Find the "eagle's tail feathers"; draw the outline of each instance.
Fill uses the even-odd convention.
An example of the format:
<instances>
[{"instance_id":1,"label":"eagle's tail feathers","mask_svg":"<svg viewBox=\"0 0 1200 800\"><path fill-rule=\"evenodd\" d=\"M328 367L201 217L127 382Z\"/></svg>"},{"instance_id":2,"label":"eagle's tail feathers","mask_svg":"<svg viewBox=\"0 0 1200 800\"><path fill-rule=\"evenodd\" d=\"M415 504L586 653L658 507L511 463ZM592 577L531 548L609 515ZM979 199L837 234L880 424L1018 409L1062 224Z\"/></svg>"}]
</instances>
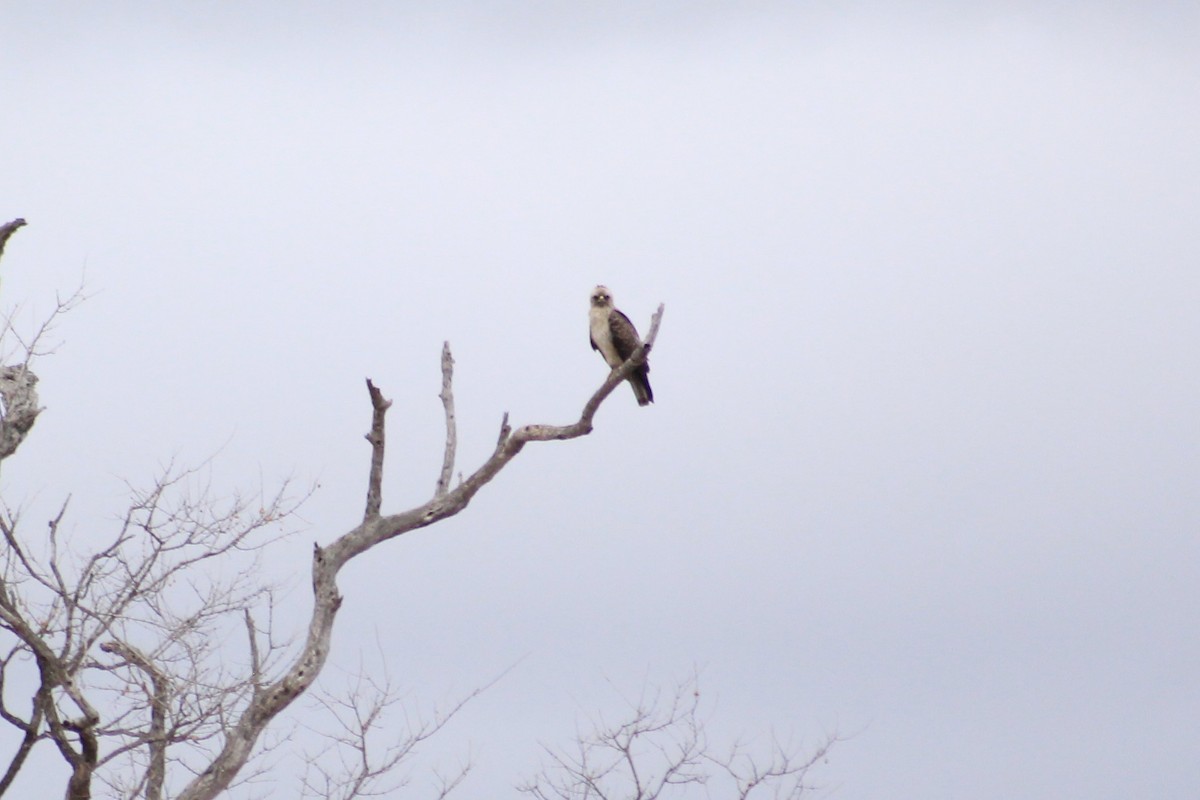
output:
<instances>
[{"instance_id":1,"label":"eagle's tail feathers","mask_svg":"<svg viewBox=\"0 0 1200 800\"><path fill-rule=\"evenodd\" d=\"M629 380L633 390L639 406L645 406L653 402L653 393L647 377L644 373L639 373L632 374Z\"/></svg>"}]
</instances>

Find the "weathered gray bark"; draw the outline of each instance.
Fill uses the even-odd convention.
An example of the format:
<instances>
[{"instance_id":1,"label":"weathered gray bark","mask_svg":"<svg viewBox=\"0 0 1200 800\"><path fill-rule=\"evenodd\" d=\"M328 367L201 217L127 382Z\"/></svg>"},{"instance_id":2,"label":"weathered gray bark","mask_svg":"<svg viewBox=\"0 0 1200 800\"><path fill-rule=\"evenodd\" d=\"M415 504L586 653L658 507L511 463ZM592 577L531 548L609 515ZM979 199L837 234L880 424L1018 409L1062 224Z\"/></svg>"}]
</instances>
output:
<instances>
[{"instance_id":1,"label":"weathered gray bark","mask_svg":"<svg viewBox=\"0 0 1200 800\"><path fill-rule=\"evenodd\" d=\"M39 687L33 697L33 706L27 721L4 709L0 710L4 719L23 732L23 737L0 783L0 794L6 792L38 738L47 732L71 768L66 794L67 800L89 800L91 778L97 762L98 750L94 727L99 718L71 683L61 658L25 618L19 603L6 584L0 581L0 624L24 643L35 660L39 676ZM20 364L0 367L0 398L3 402L3 415L0 419L0 461L12 455L24 441L40 413L36 391L37 377L29 370L28 358ZM61 691L73 700L82 713L78 719L63 719L53 698L56 691ZM19 218L0 226L0 256L11 236L26 223ZM3 535L12 536L6 527Z\"/></svg>"},{"instance_id":2,"label":"weathered gray bark","mask_svg":"<svg viewBox=\"0 0 1200 800\"><path fill-rule=\"evenodd\" d=\"M16 451L35 422L40 410L36 390L37 378L28 368L27 363L17 365L0 367L0 397L4 404L3 417L0 421L0 461ZM24 219L19 218L0 226L0 257L9 238L26 223Z\"/></svg>"},{"instance_id":3,"label":"weathered gray bark","mask_svg":"<svg viewBox=\"0 0 1200 800\"><path fill-rule=\"evenodd\" d=\"M312 568L313 610L303 648L278 680L266 684L261 675L253 622L245 610L253 665L248 703L223 731L223 748L180 793L179 800L212 800L228 788L246 766L263 731L277 715L312 686L327 660L333 626L342 601L335 579L347 562L385 541L455 515L530 442L571 439L590 434L598 407L644 360L657 335L664 307L660 306L653 317L644 345L610 375L584 406L579 419L568 425L529 425L512 430L505 413L494 452L477 470L451 488L457 440L452 384L453 360L448 343L442 352L442 399L446 421L446 449L431 500L417 507L397 514L382 515L382 477L385 442L385 414L392 403L368 380L373 415L368 439L372 450L363 522L324 547L314 545ZM33 744L40 738L50 738L71 769L66 794L68 800L90 799L93 774L103 760L98 752L100 718L73 680L88 663L93 646L124 661L106 668L133 668L147 678L149 726L123 748L146 747L149 767L140 791L152 800L165 794L169 706L174 691L168 674L155 665L153 656L117 639L100 644L100 637L113 636L112 625L141 594L155 591L176 566L151 576L154 555L129 567L131 580L106 600L103 611L89 610L86 629L62 628L70 644L61 653L48 646L44 630L35 625L14 588L0 581L0 625L15 635L36 661L41 680L26 719L5 708L0 693L0 717L23 733L23 739L0 782L0 795L8 788ZM37 379L27 365L49 323L33 339L23 340L29 355L22 363L0 367L0 462L20 447L38 417ZM60 581L52 557L48 574L27 563L23 572L36 577L73 609L84 600ZM123 532L104 555L94 555L82 569L87 583L107 568L124 537ZM267 509L213 552L223 552L271 518L275 504ZM0 524L7 547L14 558L26 558L10 524ZM19 219L0 226L0 255L12 234L26 223ZM200 547L208 540L201 525L197 539L185 534L180 546ZM164 479L144 506L152 512L171 479ZM214 553L205 548L200 555L188 555L181 565L193 564ZM60 304L56 315L70 309L78 295ZM132 511L124 526L137 525L140 518ZM224 528L219 523L211 534L218 537ZM51 545L58 519L51 522ZM224 521L238 519L234 509ZM0 663L0 689L5 673Z\"/></svg>"},{"instance_id":4,"label":"weathered gray bark","mask_svg":"<svg viewBox=\"0 0 1200 800\"><path fill-rule=\"evenodd\" d=\"M315 544L312 566L314 605L304 648L281 679L255 692L247 708L228 732L222 752L179 794L179 800L212 800L230 785L252 754L257 739L272 720L313 684L327 659L334 622L342 601L335 581L339 572L348 561L385 541L453 516L466 508L477 492L497 475L530 442L575 439L593 431L593 418L602 402L641 364L656 339L664 308L660 305L653 317L645 342L626 362L613 371L585 405L578 420L568 425L527 425L512 431L505 413L496 447L489 459L455 488L448 489L448 475L453 463L454 420L449 378L452 361L448 345L443 352L443 401L446 409L448 446L433 499L403 513L380 515L384 417L390 402L368 381L373 410L372 430L367 436L373 450L364 522L323 548Z\"/></svg>"},{"instance_id":5,"label":"weathered gray bark","mask_svg":"<svg viewBox=\"0 0 1200 800\"><path fill-rule=\"evenodd\" d=\"M0 461L16 452L33 426L42 409L38 406L37 377L25 364L0 367L0 397L3 403L3 416L0 420Z\"/></svg>"}]
</instances>

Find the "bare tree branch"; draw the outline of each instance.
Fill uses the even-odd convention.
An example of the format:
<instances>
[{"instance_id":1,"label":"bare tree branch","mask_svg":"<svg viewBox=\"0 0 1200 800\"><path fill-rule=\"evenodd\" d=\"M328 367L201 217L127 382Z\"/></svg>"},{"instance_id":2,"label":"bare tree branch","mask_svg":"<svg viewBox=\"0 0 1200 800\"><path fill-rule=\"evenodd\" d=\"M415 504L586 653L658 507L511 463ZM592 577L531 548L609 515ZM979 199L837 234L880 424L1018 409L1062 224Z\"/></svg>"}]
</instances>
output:
<instances>
[{"instance_id":1,"label":"bare tree branch","mask_svg":"<svg viewBox=\"0 0 1200 800\"><path fill-rule=\"evenodd\" d=\"M243 608L245 629L247 633L250 662L251 684L257 688L261 683L262 664L258 644L257 631L250 608Z\"/></svg>"},{"instance_id":2,"label":"bare tree branch","mask_svg":"<svg viewBox=\"0 0 1200 800\"><path fill-rule=\"evenodd\" d=\"M171 691L171 682L168 676L140 651L129 645L115 641L100 644L102 651L120 656L132 666L149 676L152 688L150 699L151 716L150 727L145 739L149 752L149 767L146 774L145 800L162 800L166 771L166 751L167 747L166 722Z\"/></svg>"},{"instance_id":3,"label":"bare tree branch","mask_svg":"<svg viewBox=\"0 0 1200 800\"><path fill-rule=\"evenodd\" d=\"M804 781L809 770L824 758L837 737L831 737L807 755L773 738L767 757L737 742L724 751L716 751L709 743L706 718L700 714L699 679L695 676L678 684L672 695L654 694L629 703L629 713L621 722L611 725L600 718L589 733L578 735L573 752L546 748L549 763L541 772L517 788L537 800L662 800L683 796L687 786L703 785L707 796L731 796L743 800L759 797L759 790L778 800L795 800L810 788Z\"/></svg>"},{"instance_id":4,"label":"bare tree branch","mask_svg":"<svg viewBox=\"0 0 1200 800\"><path fill-rule=\"evenodd\" d=\"M460 786L472 769L472 764L469 757L462 765L457 772L449 776L445 776L435 770L435 776L438 782L438 793L435 800L443 800L447 797Z\"/></svg>"},{"instance_id":5,"label":"bare tree branch","mask_svg":"<svg viewBox=\"0 0 1200 800\"><path fill-rule=\"evenodd\" d=\"M364 514L364 523L379 516L382 500L382 491L381 487L385 441L385 415L392 401L384 399L380 390L367 378L367 386L373 409L373 417L371 429L366 437L372 448L366 507Z\"/></svg>"},{"instance_id":6,"label":"bare tree branch","mask_svg":"<svg viewBox=\"0 0 1200 800\"><path fill-rule=\"evenodd\" d=\"M837 740L835 736L827 739L806 756L799 755L796 749L772 739L769 755L764 764L757 761L743 746L736 744L731 747L728 755L721 757L706 755L707 760L721 769L734 782L737 800L748 800L752 797L758 797L760 788L775 800L796 800L812 787L806 783L807 774L812 768L826 759L830 749Z\"/></svg>"},{"instance_id":7,"label":"bare tree branch","mask_svg":"<svg viewBox=\"0 0 1200 800\"><path fill-rule=\"evenodd\" d=\"M466 508L473 496L518 455L527 442L574 439L592 432L592 419L604 399L642 362L656 339L664 308L661 304L653 317L645 343L611 374L586 403L579 420L566 426L526 425L507 436L502 436L490 458L459 485L417 507L401 513L368 518L324 548L314 544L312 571L314 605L304 648L283 676L265 688L256 690L250 704L225 734L225 743L219 755L179 794L179 800L211 800L226 789L250 757L256 741L271 720L311 686L327 660L334 621L342 602L335 580L339 571L350 560L382 542L453 516ZM371 438L374 459L384 440ZM377 412L374 418L382 429L382 415Z\"/></svg>"},{"instance_id":8,"label":"bare tree branch","mask_svg":"<svg viewBox=\"0 0 1200 800\"><path fill-rule=\"evenodd\" d=\"M66 502L30 550L17 533L19 513L0 512L0 630L13 637L10 651L0 661L0 716L21 738L0 782L3 796L38 741L50 740L69 768L67 800L90 798L94 779L108 786L112 796L160 800L180 785L180 776L193 775L176 796L181 800L211 800L248 774L263 731L279 713L310 688L327 660L334 621L342 600L335 581L343 565L380 543L455 515L531 441L566 440L589 434L600 403L644 360L657 335L664 307L658 306L644 345L610 375L586 402L578 420L566 425L527 425L513 431L505 413L493 454L451 489L457 447L452 355L448 341L442 350L442 400L446 421L445 451L432 499L414 509L387 515L381 514L386 412L392 403L368 380L372 410L370 471L362 523L325 546L314 545L312 572L314 602L306 636L299 650L284 663L285 646L255 626L254 609L273 606L271 588L256 585L254 570L217 568L225 559L255 555L268 543L258 534L296 511L282 490L273 497L216 501L198 470L177 470L171 464L148 490L130 487L133 501L109 537L91 531L86 551L72 544L70 531L62 528ZM84 299L81 290L62 301L32 336L20 336L7 317L0 335L12 334L20 362L0 368L0 462L20 447L40 413L31 359L54 350L47 336L56 319ZM381 750L368 747L367 733L377 726L389 701L363 705L342 706L357 733L345 740L360 752L357 769L343 786L343 800L370 795L415 745L440 729L461 706L411 730L409 739ZM35 687L27 717L13 712L4 700L19 663ZM470 768L440 778L439 798L456 788ZM25 223L19 219L0 226L0 254L10 236ZM136 768L116 775L110 765L118 761ZM239 626L248 635L248 647L235 645Z\"/></svg>"},{"instance_id":9,"label":"bare tree branch","mask_svg":"<svg viewBox=\"0 0 1200 800\"><path fill-rule=\"evenodd\" d=\"M260 672L278 660L281 645L268 639L265 657L254 636L250 649L249 679L223 666L229 623L236 620L253 630L250 603L269 596L271 589L245 560L275 539L251 536L293 513L282 492L274 498L234 499L224 506L214 501L194 470L169 470L149 491L134 490L134 500L114 535L89 556L75 556L76 548L60 538L65 503L49 524L41 553L28 551L17 535L18 514L0 514L0 540L5 545L0 563L0 624L18 643L0 664L4 678L14 657L28 653L36 666L33 714L27 722L4 709L3 719L25 734L26 750L40 738L50 739L70 769L67 798L89 798L94 774L105 764L123 756L142 771L134 786L137 797L164 797L171 746L185 742L184 755L174 760L182 768L212 752L205 743L221 735L226 720L245 705ZM194 569L210 561L235 557L242 561L241 569ZM25 757L19 749L6 774L14 777ZM115 789L122 781L101 775L101 779ZM128 785L112 796L135 796ZM112 714L101 724L100 707ZM113 743L102 755L100 740ZM96 657L98 653L117 657L116 661ZM0 790L13 784L8 776Z\"/></svg>"},{"instance_id":10,"label":"bare tree branch","mask_svg":"<svg viewBox=\"0 0 1200 800\"><path fill-rule=\"evenodd\" d=\"M23 339L13 328L11 318L4 319L2 334L12 333L24 350L24 355L19 364L0 367L0 401L4 405L0 422L0 462L12 455L20 446L35 423L42 409L38 404L37 386L38 378L29 368L31 358L44 352L39 345L44 336L52 329L57 319L85 299L81 288L64 300L59 298L55 309L29 339ZM22 217L0 225L0 257L9 238L26 223Z\"/></svg>"},{"instance_id":11,"label":"bare tree branch","mask_svg":"<svg viewBox=\"0 0 1200 800\"><path fill-rule=\"evenodd\" d=\"M379 681L360 668L349 686L336 696L321 693L314 700L336 724L336 731L320 731L324 742L333 744L333 748L326 746L318 753L310 753L306 759L308 767L302 782L303 796L331 800L356 800L367 797L388 796L409 783L408 776L396 774L399 766L415 755L418 747L445 727L466 705L493 685L495 680L463 697L446 711L435 711L430 719L404 713L404 732L382 746L377 740L385 728L390 729L389 719L402 701L387 672ZM448 778L434 772L439 784L439 797L444 797L463 780L470 767L469 759L458 772Z\"/></svg>"},{"instance_id":12,"label":"bare tree branch","mask_svg":"<svg viewBox=\"0 0 1200 800\"><path fill-rule=\"evenodd\" d=\"M4 795L23 766L29 753L39 737L44 713L39 697L35 694L29 721L22 719L11 713L4 704L5 683L8 667L14 657L20 650L14 648L0 663L0 717L23 733L21 741L13 755L3 776L0 780L0 796Z\"/></svg>"},{"instance_id":13,"label":"bare tree branch","mask_svg":"<svg viewBox=\"0 0 1200 800\"><path fill-rule=\"evenodd\" d=\"M452 476L457 444L454 402L452 387L453 369L454 362L448 341L444 342L441 360L442 374L442 388L439 396L443 403L446 421L446 440L442 468L435 488L435 497L440 497L446 494Z\"/></svg>"},{"instance_id":14,"label":"bare tree branch","mask_svg":"<svg viewBox=\"0 0 1200 800\"><path fill-rule=\"evenodd\" d=\"M6 458L16 451L34 424L42 409L38 406L38 396L36 390L37 376L32 373L25 364L0 367L0 399L3 403L4 412L0 424L0 460Z\"/></svg>"},{"instance_id":15,"label":"bare tree branch","mask_svg":"<svg viewBox=\"0 0 1200 800\"><path fill-rule=\"evenodd\" d=\"M0 367L0 398L3 402L3 417L0 421L0 461L16 451L35 422L40 410L36 390L37 376L28 370L28 357L20 365ZM0 226L0 257L8 240L18 229L26 224L24 219L18 218ZM5 332L12 326L6 319Z\"/></svg>"}]
</instances>

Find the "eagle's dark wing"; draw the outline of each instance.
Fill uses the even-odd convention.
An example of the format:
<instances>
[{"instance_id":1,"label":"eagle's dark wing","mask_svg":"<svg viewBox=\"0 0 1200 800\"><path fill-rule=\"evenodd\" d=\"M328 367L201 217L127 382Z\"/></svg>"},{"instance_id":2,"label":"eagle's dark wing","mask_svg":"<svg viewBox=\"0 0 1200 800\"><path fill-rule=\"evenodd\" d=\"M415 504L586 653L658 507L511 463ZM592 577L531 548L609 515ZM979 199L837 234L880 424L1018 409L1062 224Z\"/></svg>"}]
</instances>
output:
<instances>
[{"instance_id":1,"label":"eagle's dark wing","mask_svg":"<svg viewBox=\"0 0 1200 800\"><path fill-rule=\"evenodd\" d=\"M619 310L613 309L608 317L611 336L615 350L622 361L628 360L641 344L640 338L632 322ZM649 362L644 362L628 377L639 405L644 406L653 402L653 393L648 380Z\"/></svg>"},{"instance_id":2,"label":"eagle's dark wing","mask_svg":"<svg viewBox=\"0 0 1200 800\"><path fill-rule=\"evenodd\" d=\"M622 361L627 360L642 343L633 323L619 310L613 309L609 316L609 325L613 343L618 355Z\"/></svg>"}]
</instances>

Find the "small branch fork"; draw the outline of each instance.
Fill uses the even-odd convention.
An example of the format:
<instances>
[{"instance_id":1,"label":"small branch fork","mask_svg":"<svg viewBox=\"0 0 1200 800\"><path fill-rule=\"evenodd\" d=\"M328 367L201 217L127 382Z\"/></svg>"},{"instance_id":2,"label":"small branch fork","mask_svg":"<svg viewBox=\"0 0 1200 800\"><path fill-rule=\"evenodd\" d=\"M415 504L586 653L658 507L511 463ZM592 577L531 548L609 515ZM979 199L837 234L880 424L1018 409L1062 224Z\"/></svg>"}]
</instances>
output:
<instances>
[{"instance_id":1,"label":"small branch fork","mask_svg":"<svg viewBox=\"0 0 1200 800\"><path fill-rule=\"evenodd\" d=\"M0 718L16 727L24 735L0 782L0 795L6 791L23 765L30 750L39 738L50 738L71 769L66 795L68 800L85 800L90 797L90 782L98 760L97 726L101 718L74 681L62 655L49 645L44 629L30 619L19 595L4 577L0 575L0 627L13 634L21 643L0 660L0 690L3 686L3 673L18 653L25 649L36 665L39 678L29 719L24 720L8 711L0 691ZM18 365L0 367L0 462L12 455L21 445L34 424L40 411L36 389L37 377L29 368L30 360L39 353L39 342L51 327L54 318L68 310L82 298L78 292L66 301L60 299L55 312L30 339L24 340L13 331L9 319L0 328L0 337L12 332L24 348L24 360ZM67 597L59 572L53 572L54 583L45 575L29 570L30 562L16 540L8 521L0 519L0 530L10 558L19 561L29 574L56 590L60 597ZM27 223L19 218L0 225L0 256L12 235ZM58 704L63 697L77 708L79 715L73 718L65 716ZM50 547L53 554L56 548L56 533L61 514L50 523Z\"/></svg>"},{"instance_id":2,"label":"small branch fork","mask_svg":"<svg viewBox=\"0 0 1200 800\"><path fill-rule=\"evenodd\" d=\"M812 787L806 782L809 771L825 758L828 751L838 740L837 734L829 736L807 755L791 742L780 740L772 734L770 744L755 746L739 741L721 749L712 744L707 733L707 714L702 713L698 676L677 684L674 694L645 694L629 705L629 712L616 723L598 720L590 733L578 735L572 750L545 749L549 762L536 776L517 788L537 800L570 800L616 798L631 800L658 800L675 796L674 786L704 785L703 795L750 800L769 797L779 800L799 800Z\"/></svg>"},{"instance_id":3,"label":"small branch fork","mask_svg":"<svg viewBox=\"0 0 1200 800\"><path fill-rule=\"evenodd\" d=\"M621 365L614 370L586 402L578 420L566 425L531 424L512 430L505 412L495 451L482 465L451 490L449 486L457 443L451 386L453 361L447 342L442 353L443 386L441 396L446 415L447 437L443 462L433 498L419 506L397 514L381 515L384 416L391 404L370 380L367 384L373 410L372 427L366 437L373 450L363 522L324 548L314 544L312 571L314 607L304 648L284 675L270 685L256 687L249 706L228 731L222 751L180 794L177 800L212 800L229 786L251 755L256 741L271 720L312 685L327 659L335 616L342 602L336 583L337 574L346 563L380 543L447 518L465 509L475 494L513 460L529 442L575 439L593 431L593 419L602 403L645 359L656 339L665 307L661 303L652 318L644 343Z\"/></svg>"},{"instance_id":4,"label":"small branch fork","mask_svg":"<svg viewBox=\"0 0 1200 800\"><path fill-rule=\"evenodd\" d=\"M146 674L151 681L150 725L147 737L149 752L149 764L146 776L145 800L162 800L166 773L167 725L171 695L171 682L168 676L149 658L135 647L116 641L100 644L101 651L119 656L131 666Z\"/></svg>"}]
</instances>

